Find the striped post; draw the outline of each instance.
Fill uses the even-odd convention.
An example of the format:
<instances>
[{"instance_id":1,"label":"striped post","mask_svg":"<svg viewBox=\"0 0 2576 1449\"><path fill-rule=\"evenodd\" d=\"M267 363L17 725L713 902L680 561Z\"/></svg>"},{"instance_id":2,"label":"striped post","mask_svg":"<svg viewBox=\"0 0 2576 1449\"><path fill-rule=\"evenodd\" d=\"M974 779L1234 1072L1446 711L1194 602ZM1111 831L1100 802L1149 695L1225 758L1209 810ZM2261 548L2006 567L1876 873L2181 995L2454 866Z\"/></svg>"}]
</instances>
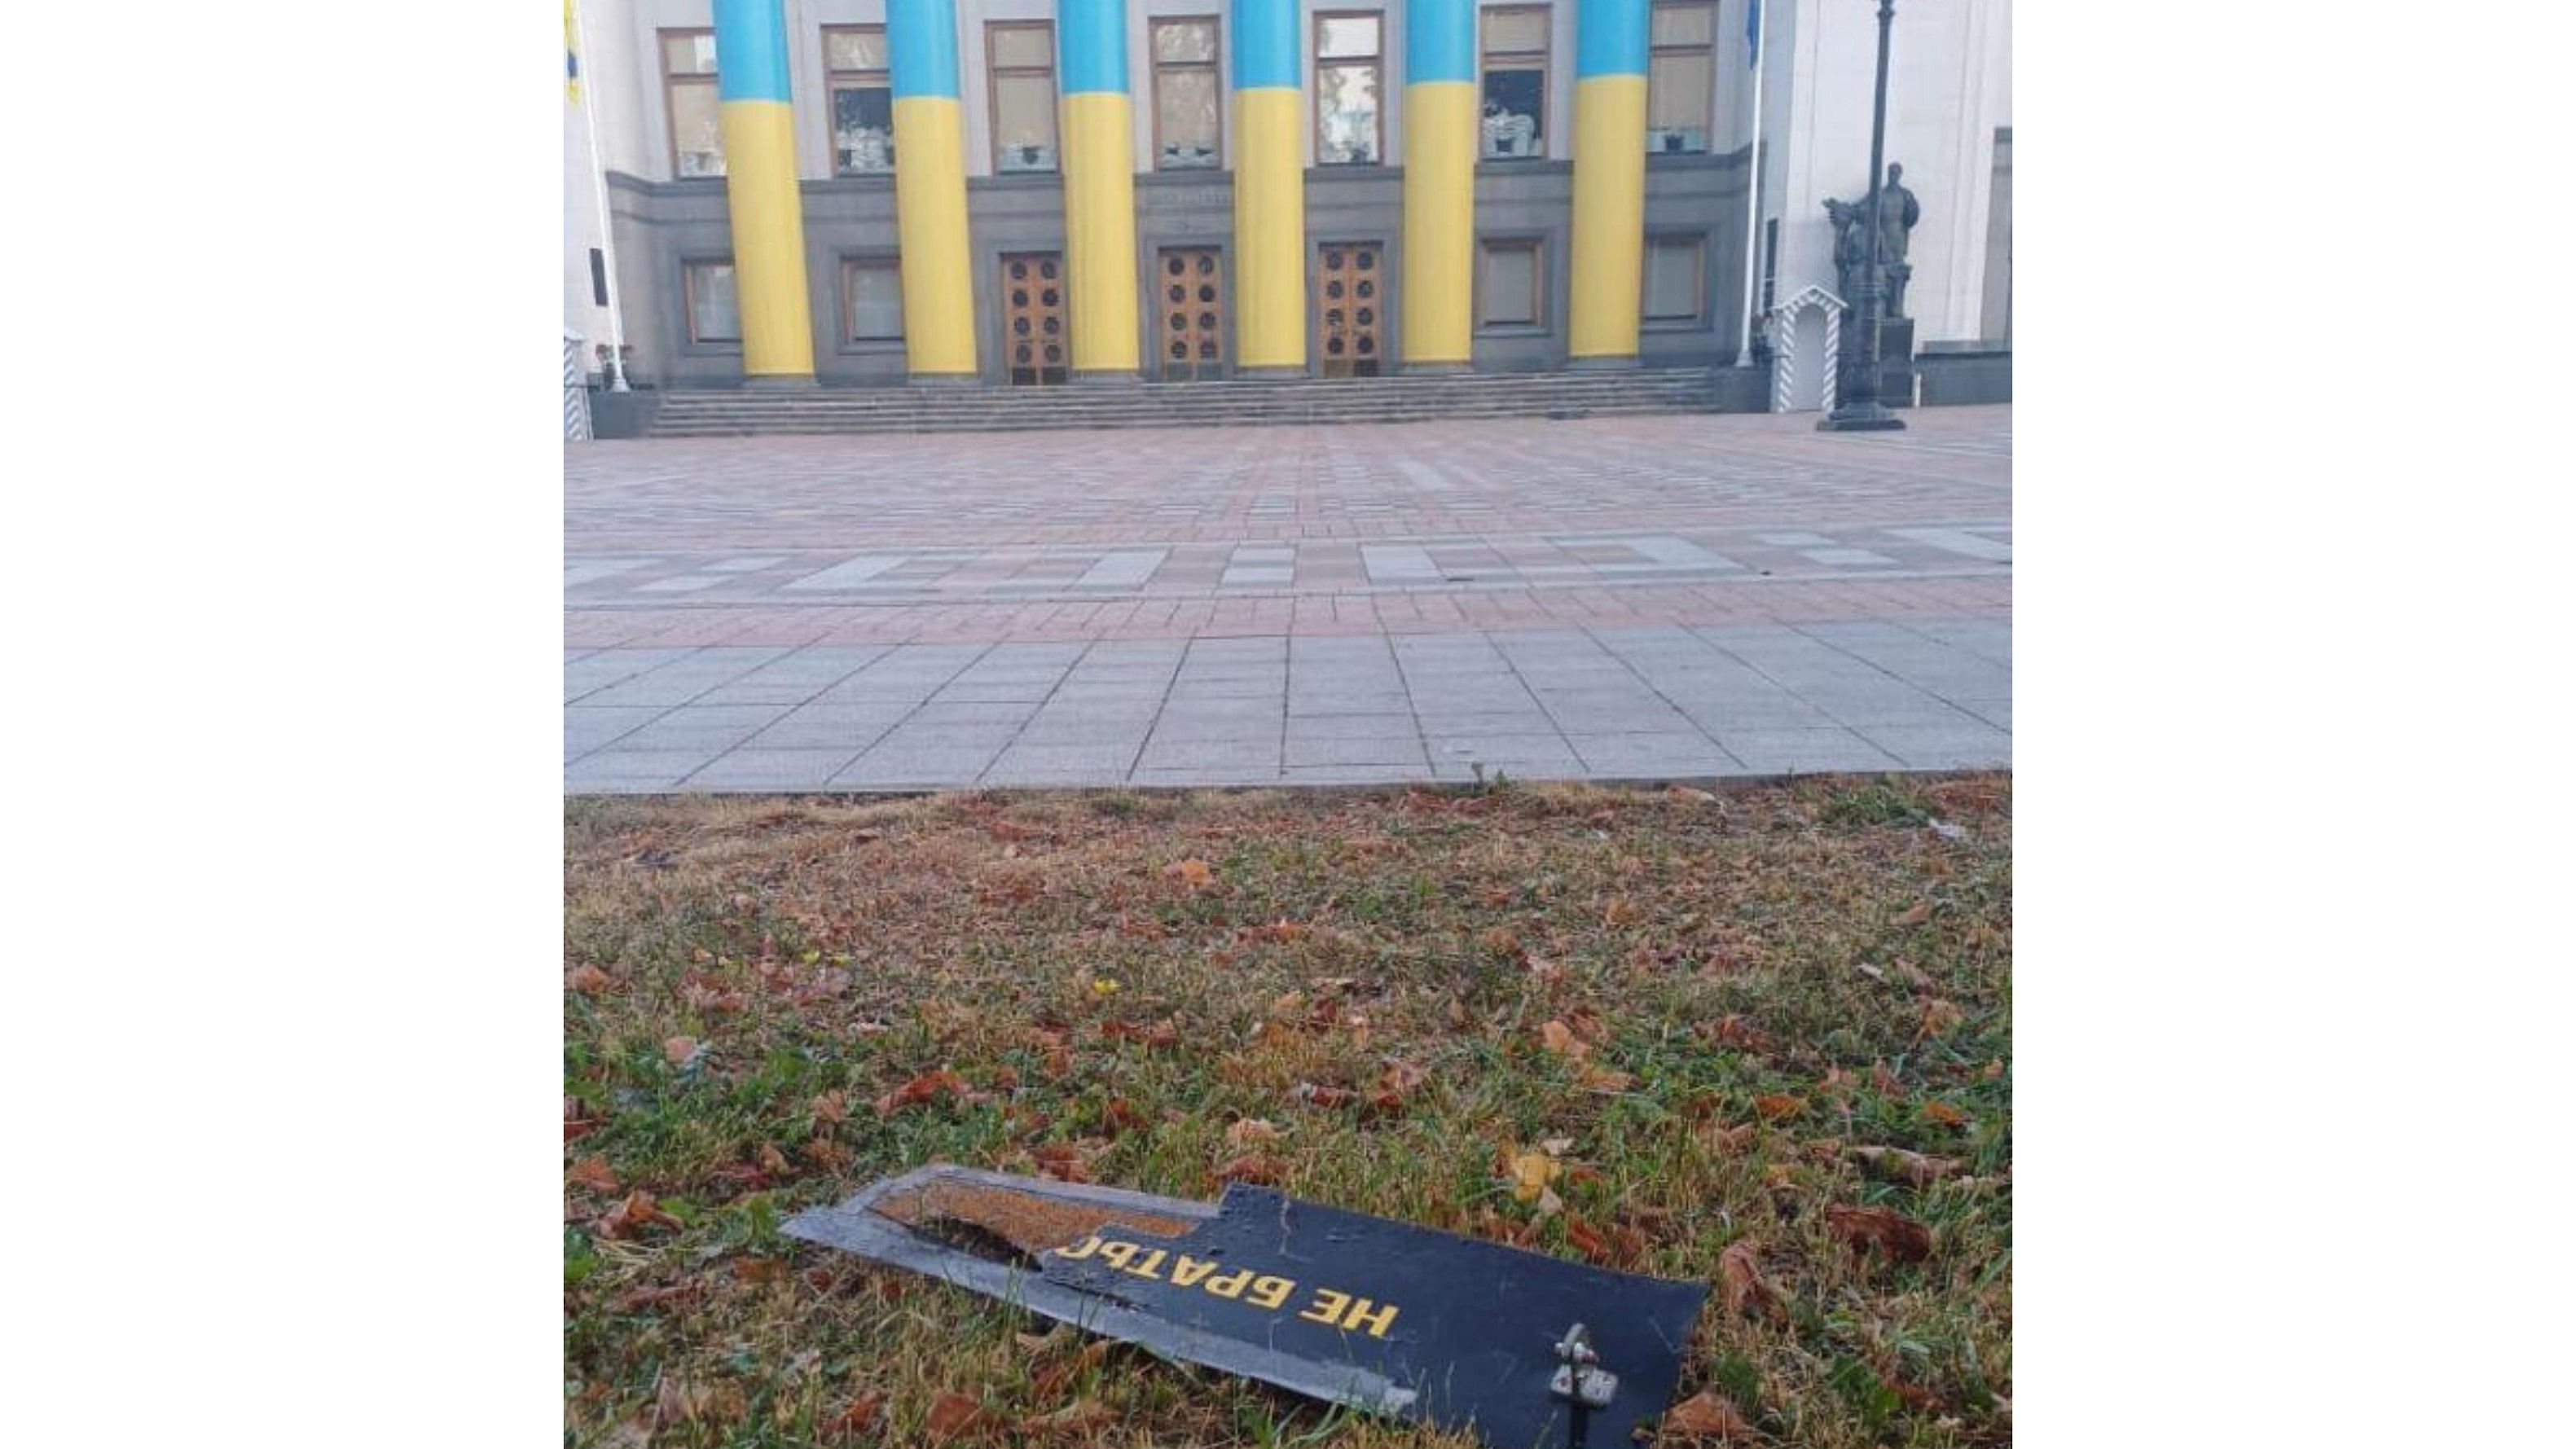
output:
<instances>
[{"instance_id":1,"label":"striped post","mask_svg":"<svg viewBox=\"0 0 2576 1449\"><path fill-rule=\"evenodd\" d=\"M1304 133L1300 87L1299 0L1232 0L1230 15L1235 114L1234 220L1237 310L1237 365L1244 373L1303 372L1306 359L1305 246L1303 197Z\"/></svg>"},{"instance_id":2,"label":"striped post","mask_svg":"<svg viewBox=\"0 0 2576 1449\"><path fill-rule=\"evenodd\" d=\"M914 379L972 379L977 373L973 288L970 258L955 0L886 0L893 102L899 259L908 370Z\"/></svg>"},{"instance_id":3,"label":"striped post","mask_svg":"<svg viewBox=\"0 0 2576 1449\"><path fill-rule=\"evenodd\" d=\"M744 372L748 381L811 381L814 371L800 197L791 113L787 39L782 0L714 0L713 9L728 205L743 344Z\"/></svg>"},{"instance_id":4,"label":"striped post","mask_svg":"<svg viewBox=\"0 0 2576 1449\"><path fill-rule=\"evenodd\" d=\"M1471 365L1474 186L1478 128L1476 0L1411 0L1406 11L1406 65L1404 173L1403 360L1407 369L1454 370Z\"/></svg>"},{"instance_id":5,"label":"striped post","mask_svg":"<svg viewBox=\"0 0 2576 1449\"><path fill-rule=\"evenodd\" d=\"M1569 355L1577 365L1634 365L1639 352L1644 226L1643 214L1650 0L1579 0L1577 23L1575 150Z\"/></svg>"},{"instance_id":6,"label":"striped post","mask_svg":"<svg viewBox=\"0 0 2576 1449\"><path fill-rule=\"evenodd\" d=\"M1060 0L1058 21L1067 249L1073 375L1132 378L1139 370L1139 334L1133 175L1133 119L1129 91L1125 0Z\"/></svg>"},{"instance_id":7,"label":"striped post","mask_svg":"<svg viewBox=\"0 0 2576 1449\"><path fill-rule=\"evenodd\" d=\"M563 333L564 379L564 427L566 441L587 441L592 439L593 433L581 335L567 330Z\"/></svg>"}]
</instances>

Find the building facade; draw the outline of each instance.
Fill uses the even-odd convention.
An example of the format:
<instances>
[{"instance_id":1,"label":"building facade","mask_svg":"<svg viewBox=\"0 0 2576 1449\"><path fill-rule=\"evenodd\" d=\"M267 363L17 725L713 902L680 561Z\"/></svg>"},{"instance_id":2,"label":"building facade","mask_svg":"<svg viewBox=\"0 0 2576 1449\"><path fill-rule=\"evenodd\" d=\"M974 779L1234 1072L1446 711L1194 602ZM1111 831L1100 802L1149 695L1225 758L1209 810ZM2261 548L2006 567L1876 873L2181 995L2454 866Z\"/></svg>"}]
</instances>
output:
<instances>
[{"instance_id":1,"label":"building facade","mask_svg":"<svg viewBox=\"0 0 2576 1449\"><path fill-rule=\"evenodd\" d=\"M636 382L685 387L983 383L1733 365L1753 351L1746 315L1835 275L1823 200L1865 193L1876 7L1862 0L591 0L566 14L566 327L598 348L620 344ZM1925 210L1909 245L1919 346L1999 348L2009 319L2009 41L2007 0L1912 0L1896 18L1887 148Z\"/></svg>"}]
</instances>

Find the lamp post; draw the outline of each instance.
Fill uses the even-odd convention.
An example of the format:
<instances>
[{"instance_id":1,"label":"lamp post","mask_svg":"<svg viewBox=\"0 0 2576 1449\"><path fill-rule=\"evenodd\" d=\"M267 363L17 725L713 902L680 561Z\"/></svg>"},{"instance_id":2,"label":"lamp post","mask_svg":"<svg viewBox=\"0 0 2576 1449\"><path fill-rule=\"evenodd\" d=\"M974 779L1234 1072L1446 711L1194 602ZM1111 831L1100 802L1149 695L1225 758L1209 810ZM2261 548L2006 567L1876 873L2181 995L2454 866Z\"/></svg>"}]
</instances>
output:
<instances>
[{"instance_id":1,"label":"lamp post","mask_svg":"<svg viewBox=\"0 0 2576 1449\"><path fill-rule=\"evenodd\" d=\"M1849 397L1839 398L1837 407L1816 425L1820 431L1902 430L1906 425L1880 402L1881 207L1884 189L1883 160L1891 25L1895 0L1880 0L1866 226L1867 247L1857 305L1862 336L1862 366L1854 377Z\"/></svg>"}]
</instances>

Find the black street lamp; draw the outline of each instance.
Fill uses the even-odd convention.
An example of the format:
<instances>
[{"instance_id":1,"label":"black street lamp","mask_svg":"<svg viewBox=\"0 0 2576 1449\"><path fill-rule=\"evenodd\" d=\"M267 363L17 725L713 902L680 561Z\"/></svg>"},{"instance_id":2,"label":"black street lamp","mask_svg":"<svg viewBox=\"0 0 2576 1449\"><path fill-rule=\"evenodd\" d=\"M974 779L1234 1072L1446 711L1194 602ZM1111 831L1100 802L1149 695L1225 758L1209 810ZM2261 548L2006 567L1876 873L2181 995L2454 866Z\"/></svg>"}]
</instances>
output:
<instances>
[{"instance_id":1,"label":"black street lamp","mask_svg":"<svg viewBox=\"0 0 2576 1449\"><path fill-rule=\"evenodd\" d=\"M1902 430L1906 425L1880 402L1881 262L1881 209L1884 186L1883 156L1893 0L1879 0L1878 36L1866 225L1867 248L1857 306L1860 321L1862 366L1853 378L1849 396L1838 399L1838 406L1816 426L1822 431Z\"/></svg>"}]
</instances>

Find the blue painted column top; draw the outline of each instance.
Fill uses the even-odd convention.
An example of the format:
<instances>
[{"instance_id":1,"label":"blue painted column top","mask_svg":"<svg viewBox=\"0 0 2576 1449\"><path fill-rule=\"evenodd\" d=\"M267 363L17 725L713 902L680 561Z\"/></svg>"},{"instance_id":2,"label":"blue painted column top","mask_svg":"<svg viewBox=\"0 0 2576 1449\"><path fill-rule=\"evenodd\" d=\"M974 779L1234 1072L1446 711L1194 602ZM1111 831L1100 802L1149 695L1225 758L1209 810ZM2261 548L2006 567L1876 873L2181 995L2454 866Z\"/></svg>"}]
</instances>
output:
<instances>
[{"instance_id":1,"label":"blue painted column top","mask_svg":"<svg viewBox=\"0 0 2576 1449\"><path fill-rule=\"evenodd\" d=\"M1230 13L1233 84L1236 90L1270 87L1295 89L1300 86L1299 35L1300 6L1297 0L1233 0Z\"/></svg>"},{"instance_id":2,"label":"blue painted column top","mask_svg":"<svg viewBox=\"0 0 2576 1449\"><path fill-rule=\"evenodd\" d=\"M1478 13L1476 0L1407 0L1404 19L1406 29L1405 74L1407 83L1450 81L1474 82L1477 74L1477 31Z\"/></svg>"},{"instance_id":3,"label":"blue painted column top","mask_svg":"<svg viewBox=\"0 0 2576 1449\"><path fill-rule=\"evenodd\" d=\"M955 99L960 96L957 28L954 0L886 0L892 93L896 98L939 97Z\"/></svg>"},{"instance_id":4,"label":"blue painted column top","mask_svg":"<svg viewBox=\"0 0 2576 1449\"><path fill-rule=\"evenodd\" d=\"M1129 89L1124 0L1059 0L1057 26L1063 92L1068 95L1090 92L1125 92Z\"/></svg>"},{"instance_id":5,"label":"blue painted column top","mask_svg":"<svg viewBox=\"0 0 2576 1449\"><path fill-rule=\"evenodd\" d=\"M1650 0L1578 0L1576 77L1646 74L1648 69Z\"/></svg>"},{"instance_id":6,"label":"blue painted column top","mask_svg":"<svg viewBox=\"0 0 2576 1449\"><path fill-rule=\"evenodd\" d=\"M720 101L790 101L787 37L782 0L714 0L713 12Z\"/></svg>"}]
</instances>

